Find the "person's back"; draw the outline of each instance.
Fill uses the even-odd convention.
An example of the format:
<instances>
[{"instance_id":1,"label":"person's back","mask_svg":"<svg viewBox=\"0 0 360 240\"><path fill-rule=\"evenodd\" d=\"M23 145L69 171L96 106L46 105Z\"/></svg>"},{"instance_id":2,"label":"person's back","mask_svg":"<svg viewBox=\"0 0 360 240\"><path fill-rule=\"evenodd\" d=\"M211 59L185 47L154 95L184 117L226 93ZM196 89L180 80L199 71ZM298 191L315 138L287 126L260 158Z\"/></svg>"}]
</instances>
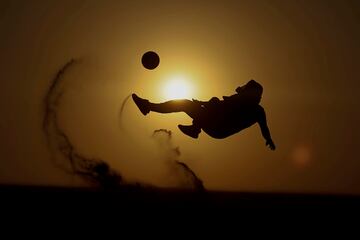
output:
<instances>
[{"instance_id":1,"label":"person's back","mask_svg":"<svg viewBox=\"0 0 360 240\"><path fill-rule=\"evenodd\" d=\"M251 107L248 106L243 108L233 109L226 109L222 115L218 115L208 116L209 118L205 121L201 121L202 130L212 137L219 139L225 138L251 126L258 122L260 118L263 118L265 113L263 108L259 105L255 105Z\"/></svg>"},{"instance_id":2,"label":"person's back","mask_svg":"<svg viewBox=\"0 0 360 240\"><path fill-rule=\"evenodd\" d=\"M232 106L233 106L238 109L238 108L245 107L251 107L259 104L260 103L263 91L263 87L258 83L254 80L250 80L246 85L238 87L236 90L237 94L235 94L231 96L223 96L224 102L231 107Z\"/></svg>"},{"instance_id":3,"label":"person's back","mask_svg":"<svg viewBox=\"0 0 360 240\"><path fill-rule=\"evenodd\" d=\"M245 110L254 107L260 103L261 97L263 90L262 86L254 80L250 80L246 85L238 87L236 90L236 94L229 96L223 96L223 101L216 97L212 97L209 101L204 102L193 99L193 101L199 104L209 111L214 111L215 114L223 114L227 115L227 113L231 114L235 114L239 111Z\"/></svg>"},{"instance_id":4,"label":"person's back","mask_svg":"<svg viewBox=\"0 0 360 240\"><path fill-rule=\"evenodd\" d=\"M259 111L264 110L259 105L261 97L263 90L262 86L254 80L250 80L248 83L243 86L238 87L236 90L236 94L229 96L223 96L224 101L214 97L206 102L196 101L201 103L205 110L208 119L206 119L208 126L214 125L215 126L222 125L220 124L227 125L222 128L230 128L235 125L241 130L243 128L236 124L239 123L245 123L240 126L248 126L252 121Z\"/></svg>"}]
</instances>

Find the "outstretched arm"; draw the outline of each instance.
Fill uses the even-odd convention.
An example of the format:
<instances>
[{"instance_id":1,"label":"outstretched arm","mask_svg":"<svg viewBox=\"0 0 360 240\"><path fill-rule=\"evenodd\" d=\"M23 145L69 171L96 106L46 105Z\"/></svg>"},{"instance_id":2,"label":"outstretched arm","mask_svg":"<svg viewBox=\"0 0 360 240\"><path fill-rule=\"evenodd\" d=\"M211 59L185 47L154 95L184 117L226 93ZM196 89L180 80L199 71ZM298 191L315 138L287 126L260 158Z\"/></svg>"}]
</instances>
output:
<instances>
[{"instance_id":1,"label":"outstretched arm","mask_svg":"<svg viewBox=\"0 0 360 240\"><path fill-rule=\"evenodd\" d=\"M261 130L261 132L263 136L266 141L266 146L270 146L268 147L272 150L276 150L274 149L276 148L274 143L272 140L269 129L267 125L266 116L264 109L261 106L260 114L259 112L258 122L260 126Z\"/></svg>"}]
</instances>

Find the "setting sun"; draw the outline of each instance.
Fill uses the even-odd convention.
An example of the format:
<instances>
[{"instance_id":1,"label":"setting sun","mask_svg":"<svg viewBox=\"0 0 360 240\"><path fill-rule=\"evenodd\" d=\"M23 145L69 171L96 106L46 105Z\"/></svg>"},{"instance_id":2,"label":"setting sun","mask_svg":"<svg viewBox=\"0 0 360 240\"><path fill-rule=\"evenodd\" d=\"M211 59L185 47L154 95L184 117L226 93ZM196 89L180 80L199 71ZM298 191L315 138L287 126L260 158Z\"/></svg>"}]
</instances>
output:
<instances>
[{"instance_id":1,"label":"setting sun","mask_svg":"<svg viewBox=\"0 0 360 240\"><path fill-rule=\"evenodd\" d=\"M177 76L170 79L166 82L164 87L163 90L164 97L168 99L181 99L186 98L188 99L192 97L193 89L191 85L187 79L181 76Z\"/></svg>"}]
</instances>

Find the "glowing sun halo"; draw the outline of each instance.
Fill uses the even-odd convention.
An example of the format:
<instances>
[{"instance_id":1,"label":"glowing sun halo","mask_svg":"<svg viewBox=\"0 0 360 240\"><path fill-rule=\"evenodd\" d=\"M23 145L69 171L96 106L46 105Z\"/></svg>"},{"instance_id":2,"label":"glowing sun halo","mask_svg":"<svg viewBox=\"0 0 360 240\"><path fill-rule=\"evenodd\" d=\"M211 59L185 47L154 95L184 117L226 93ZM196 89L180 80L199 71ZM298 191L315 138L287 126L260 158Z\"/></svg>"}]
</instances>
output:
<instances>
[{"instance_id":1,"label":"glowing sun halo","mask_svg":"<svg viewBox=\"0 0 360 240\"><path fill-rule=\"evenodd\" d=\"M187 99L191 99L192 95L192 87L190 83L183 77L173 77L166 82L163 89L164 96L168 99L182 99L186 98Z\"/></svg>"}]
</instances>

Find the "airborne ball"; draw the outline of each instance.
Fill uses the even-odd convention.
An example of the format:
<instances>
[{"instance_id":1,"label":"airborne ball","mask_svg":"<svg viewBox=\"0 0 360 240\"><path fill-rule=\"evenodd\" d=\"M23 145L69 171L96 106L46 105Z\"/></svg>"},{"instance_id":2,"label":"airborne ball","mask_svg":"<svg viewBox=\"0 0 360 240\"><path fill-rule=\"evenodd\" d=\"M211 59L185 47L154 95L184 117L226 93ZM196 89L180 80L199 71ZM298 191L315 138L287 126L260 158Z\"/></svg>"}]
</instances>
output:
<instances>
[{"instance_id":1,"label":"airborne ball","mask_svg":"<svg viewBox=\"0 0 360 240\"><path fill-rule=\"evenodd\" d=\"M156 68L159 64L160 63L160 59L157 53L156 53L152 51L147 51L149 52L144 53L141 60L142 61L142 65L147 69L152 70Z\"/></svg>"}]
</instances>

